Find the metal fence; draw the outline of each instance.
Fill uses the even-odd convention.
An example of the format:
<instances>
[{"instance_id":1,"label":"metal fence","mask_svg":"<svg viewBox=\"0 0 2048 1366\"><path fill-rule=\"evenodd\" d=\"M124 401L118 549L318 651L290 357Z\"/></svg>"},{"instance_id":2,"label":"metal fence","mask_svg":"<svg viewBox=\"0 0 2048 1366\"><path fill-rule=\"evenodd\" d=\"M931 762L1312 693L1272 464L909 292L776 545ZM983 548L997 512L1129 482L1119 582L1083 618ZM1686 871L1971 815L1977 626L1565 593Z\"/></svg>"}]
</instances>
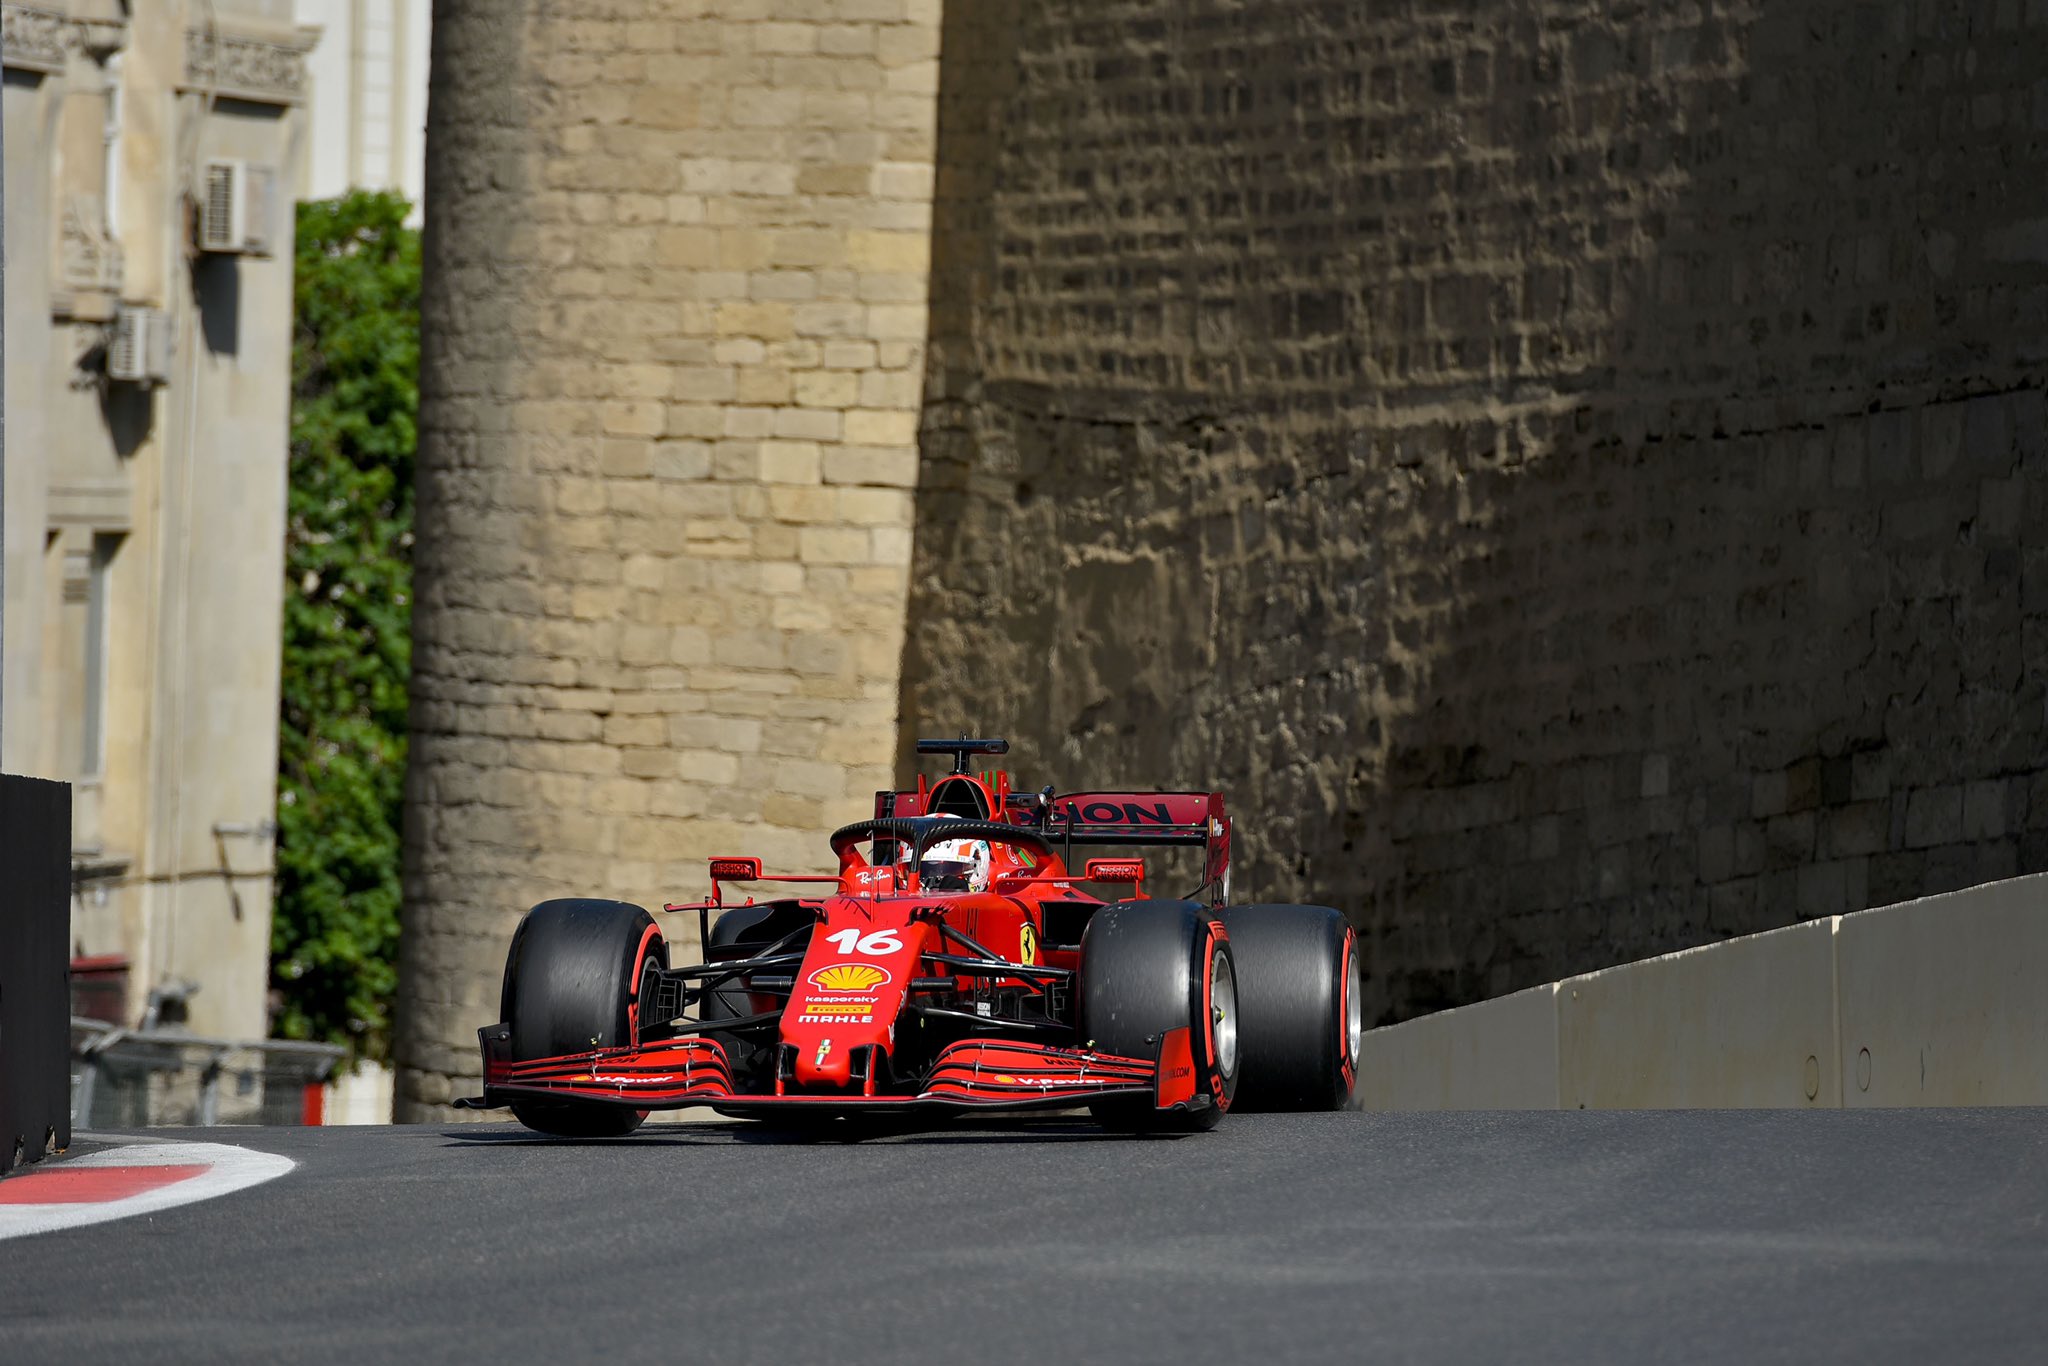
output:
<instances>
[{"instance_id":1,"label":"metal fence","mask_svg":"<svg viewBox=\"0 0 2048 1366\"><path fill-rule=\"evenodd\" d=\"M72 1121L76 1128L127 1128L196 1125L293 1125L321 1123L322 1086L345 1054L340 1046L296 1041L210 1039L173 1030L131 1030L76 1016L72 1017Z\"/></svg>"}]
</instances>

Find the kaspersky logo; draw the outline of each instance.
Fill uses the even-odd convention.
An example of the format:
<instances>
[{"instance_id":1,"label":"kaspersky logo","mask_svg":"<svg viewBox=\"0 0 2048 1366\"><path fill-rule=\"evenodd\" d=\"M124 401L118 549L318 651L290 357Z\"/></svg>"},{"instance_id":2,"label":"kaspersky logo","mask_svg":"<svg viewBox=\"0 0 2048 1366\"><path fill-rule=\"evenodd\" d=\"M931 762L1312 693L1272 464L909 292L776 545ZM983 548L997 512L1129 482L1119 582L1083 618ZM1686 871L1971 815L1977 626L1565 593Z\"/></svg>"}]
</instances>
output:
<instances>
[{"instance_id":1,"label":"kaspersky logo","mask_svg":"<svg viewBox=\"0 0 2048 1366\"><path fill-rule=\"evenodd\" d=\"M847 993L866 992L887 984L892 980L890 973L884 968L868 963L849 962L828 965L813 972L807 980L813 986L824 992Z\"/></svg>"}]
</instances>

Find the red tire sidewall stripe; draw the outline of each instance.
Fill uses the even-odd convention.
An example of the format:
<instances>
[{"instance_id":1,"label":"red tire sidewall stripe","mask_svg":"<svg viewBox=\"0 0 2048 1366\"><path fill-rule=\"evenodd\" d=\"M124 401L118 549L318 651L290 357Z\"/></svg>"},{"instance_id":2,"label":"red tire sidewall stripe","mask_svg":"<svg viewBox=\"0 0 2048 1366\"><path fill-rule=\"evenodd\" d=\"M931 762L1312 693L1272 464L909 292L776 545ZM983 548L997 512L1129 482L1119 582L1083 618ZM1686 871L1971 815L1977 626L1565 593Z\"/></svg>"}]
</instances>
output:
<instances>
[{"instance_id":1,"label":"red tire sidewall stripe","mask_svg":"<svg viewBox=\"0 0 2048 1366\"><path fill-rule=\"evenodd\" d=\"M651 944L661 942L660 926L650 922L645 928L636 952L630 978L627 1014L628 1032L627 1043L637 1047L639 1042L639 995Z\"/></svg>"},{"instance_id":2,"label":"red tire sidewall stripe","mask_svg":"<svg viewBox=\"0 0 2048 1366\"><path fill-rule=\"evenodd\" d=\"M1213 1000L1214 968L1219 944L1228 942L1227 930L1220 921L1209 921L1203 950L1202 997L1203 1032L1210 1094L1219 1111L1227 1112L1231 1102L1231 1094L1221 1070L1216 1034L1216 1020Z\"/></svg>"}]
</instances>

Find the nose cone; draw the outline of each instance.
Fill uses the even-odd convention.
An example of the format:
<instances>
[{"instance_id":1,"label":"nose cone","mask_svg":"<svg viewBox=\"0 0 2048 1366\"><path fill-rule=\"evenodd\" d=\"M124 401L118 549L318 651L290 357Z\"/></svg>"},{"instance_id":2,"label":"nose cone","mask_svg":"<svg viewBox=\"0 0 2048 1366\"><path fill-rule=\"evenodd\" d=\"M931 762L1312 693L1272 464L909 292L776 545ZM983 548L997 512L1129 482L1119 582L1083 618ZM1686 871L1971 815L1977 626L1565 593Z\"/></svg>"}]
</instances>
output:
<instances>
[{"instance_id":1,"label":"nose cone","mask_svg":"<svg viewBox=\"0 0 2048 1366\"><path fill-rule=\"evenodd\" d=\"M843 1088L851 1084L851 1047L829 1036L799 1046L794 1069L796 1082L802 1087Z\"/></svg>"}]
</instances>

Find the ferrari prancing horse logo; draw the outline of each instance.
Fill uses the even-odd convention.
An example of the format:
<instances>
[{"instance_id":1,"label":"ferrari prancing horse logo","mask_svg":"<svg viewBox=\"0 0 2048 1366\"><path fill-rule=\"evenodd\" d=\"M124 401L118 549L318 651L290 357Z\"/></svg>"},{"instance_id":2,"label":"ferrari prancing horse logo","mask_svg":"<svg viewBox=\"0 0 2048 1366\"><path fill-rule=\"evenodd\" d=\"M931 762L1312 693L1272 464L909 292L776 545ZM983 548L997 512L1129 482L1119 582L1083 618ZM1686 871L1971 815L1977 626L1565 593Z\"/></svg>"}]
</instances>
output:
<instances>
[{"instance_id":1,"label":"ferrari prancing horse logo","mask_svg":"<svg viewBox=\"0 0 2048 1366\"><path fill-rule=\"evenodd\" d=\"M1022 965L1032 966L1037 964L1038 937L1034 927L1028 921L1023 924L1020 934L1020 949L1019 960Z\"/></svg>"}]
</instances>

